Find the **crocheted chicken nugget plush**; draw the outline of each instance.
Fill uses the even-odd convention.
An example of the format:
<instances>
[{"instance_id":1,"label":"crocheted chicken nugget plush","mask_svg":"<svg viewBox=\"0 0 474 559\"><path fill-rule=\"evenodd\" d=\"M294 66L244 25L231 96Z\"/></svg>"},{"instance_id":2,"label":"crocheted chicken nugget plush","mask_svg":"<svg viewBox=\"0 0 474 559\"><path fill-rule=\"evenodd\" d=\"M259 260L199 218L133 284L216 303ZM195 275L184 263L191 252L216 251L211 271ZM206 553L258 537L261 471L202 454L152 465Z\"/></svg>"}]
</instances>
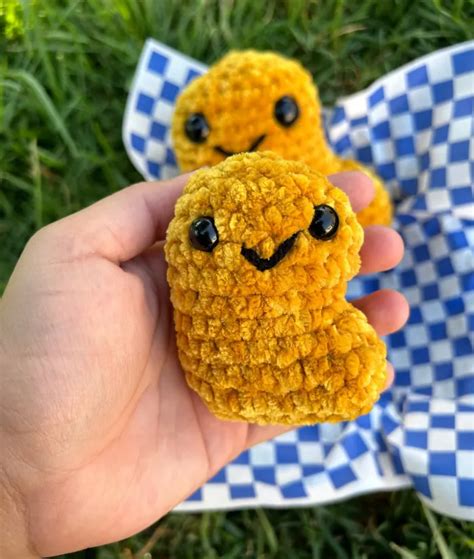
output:
<instances>
[{"instance_id":1,"label":"crocheted chicken nugget plush","mask_svg":"<svg viewBox=\"0 0 474 559\"><path fill-rule=\"evenodd\" d=\"M165 248L174 314L179 358L189 384L202 398L213 413L220 418L267 424L301 424L352 419L369 411L377 399L386 379L386 349L363 313L345 300L346 282L358 272L360 265L359 250L363 241L363 231L344 192L332 185L327 178L300 162L284 160L272 152L237 154L214 167L198 171L193 174L175 208L175 215L169 226Z\"/></svg>"},{"instance_id":2,"label":"crocheted chicken nugget plush","mask_svg":"<svg viewBox=\"0 0 474 559\"><path fill-rule=\"evenodd\" d=\"M297 62L271 52L250 51L230 52L210 69L208 73L194 80L182 93L178 99L172 125L172 136L179 167L185 171L216 164L232 154L260 150L272 150L286 159L302 161L325 175L350 170L360 170L371 176L375 185L376 193L373 202L357 215L361 224L390 224L392 217L392 208L388 193L384 188L382 181L375 173L353 160L345 160L335 155L327 144L321 120L321 109L317 90L309 73Z\"/></svg>"}]
</instances>

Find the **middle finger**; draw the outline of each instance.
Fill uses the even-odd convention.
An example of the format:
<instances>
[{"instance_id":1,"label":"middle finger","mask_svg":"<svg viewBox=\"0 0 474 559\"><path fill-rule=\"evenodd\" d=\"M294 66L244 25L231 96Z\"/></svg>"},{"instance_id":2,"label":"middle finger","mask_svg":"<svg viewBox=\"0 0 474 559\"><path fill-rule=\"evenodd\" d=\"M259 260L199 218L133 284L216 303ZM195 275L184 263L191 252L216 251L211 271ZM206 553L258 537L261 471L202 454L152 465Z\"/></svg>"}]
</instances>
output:
<instances>
[{"instance_id":1,"label":"middle finger","mask_svg":"<svg viewBox=\"0 0 474 559\"><path fill-rule=\"evenodd\" d=\"M361 265L360 274L367 274L384 271L392 268L400 262L403 256L404 246L401 236L395 231L388 227L375 225L364 228L364 242L360 252L361 260Z\"/></svg>"}]
</instances>

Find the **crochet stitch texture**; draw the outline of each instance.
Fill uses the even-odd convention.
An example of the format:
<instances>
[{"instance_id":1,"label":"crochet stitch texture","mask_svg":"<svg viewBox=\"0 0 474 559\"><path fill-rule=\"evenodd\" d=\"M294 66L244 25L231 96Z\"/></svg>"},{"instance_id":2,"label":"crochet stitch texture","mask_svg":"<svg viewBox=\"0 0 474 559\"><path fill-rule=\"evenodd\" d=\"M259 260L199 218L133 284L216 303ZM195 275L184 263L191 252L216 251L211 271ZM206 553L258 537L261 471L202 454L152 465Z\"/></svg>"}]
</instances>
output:
<instances>
[{"instance_id":1,"label":"crochet stitch texture","mask_svg":"<svg viewBox=\"0 0 474 559\"><path fill-rule=\"evenodd\" d=\"M228 154L259 150L271 150L289 160L303 161L315 170L327 175L343 171L360 170L369 175L374 181L376 193L370 205L358 214L359 222L365 226L372 224L388 225L392 218L392 207L388 193L385 189L382 180L372 171L355 161L342 159L333 153L326 140L321 120L321 107L317 90L309 73L297 62L271 52L247 51L231 51L218 62L204 75L191 82L178 98L172 124L172 137L179 167L184 171L217 164L227 156L222 151ZM291 96L296 102L300 113L292 125L283 125L276 119L275 112L276 103L283 97ZM204 140L198 143L191 140L185 132L186 122L190 115L203 114L209 127L209 134Z\"/></svg>"},{"instance_id":2,"label":"crochet stitch texture","mask_svg":"<svg viewBox=\"0 0 474 559\"><path fill-rule=\"evenodd\" d=\"M243 420L255 423L298 424L352 419L369 411L378 398L386 379L386 348L363 314L344 299L347 281L360 269L359 251L363 241L363 231L345 193L331 184L327 178L300 162L284 160L270 151L235 155L216 166L198 171L192 175L176 205L174 218L169 225L165 247L179 356L188 383L203 399L214 414L223 419ZM190 224L202 216L212 216L219 240L210 253L196 249L189 240ZM322 205L333 207L340 222L334 236L325 240L314 238L310 231L316 209ZM261 271L243 253L250 250L268 263L280 249L275 265ZM291 246L283 244L294 236ZM281 258L281 246L286 246L285 253Z\"/></svg>"}]
</instances>

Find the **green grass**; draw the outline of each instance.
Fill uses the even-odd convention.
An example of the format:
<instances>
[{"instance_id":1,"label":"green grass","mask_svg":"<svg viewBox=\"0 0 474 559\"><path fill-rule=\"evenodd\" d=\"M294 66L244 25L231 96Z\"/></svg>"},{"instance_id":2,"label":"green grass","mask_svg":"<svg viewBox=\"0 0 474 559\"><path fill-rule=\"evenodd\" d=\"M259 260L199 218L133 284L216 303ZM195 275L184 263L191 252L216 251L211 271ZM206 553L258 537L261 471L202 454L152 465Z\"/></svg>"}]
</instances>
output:
<instances>
[{"instance_id":1,"label":"green grass","mask_svg":"<svg viewBox=\"0 0 474 559\"><path fill-rule=\"evenodd\" d=\"M368 496L331 506L293 510L266 510L220 513L205 513L201 515L177 514L169 515L158 525L131 539L97 550L97 559L215 559L377 559L395 557L405 559L423 558L462 559L472 558L474 547L474 528L466 523L457 522L431 514L434 523L431 529L421 505L411 492ZM83 552L68 558L88 559ZM152 556L147 556L146 551L151 549Z\"/></svg>"},{"instance_id":2,"label":"green grass","mask_svg":"<svg viewBox=\"0 0 474 559\"><path fill-rule=\"evenodd\" d=\"M121 141L121 121L129 84L144 40L150 35L209 64L230 48L274 49L298 58L314 73L325 104L330 104L336 97L359 90L384 73L433 50L472 38L474 26L474 7L470 0L333 0L310 1L244 0L237 1L185 0L32 0L28 1L0 0L0 294L27 239L38 227L74 211L140 178L126 158ZM424 558L471 557L474 552L474 527L425 512L413 492L365 497L327 507L280 511L255 511L193 515L170 515L160 523L151 554L155 558L198 559L225 558L364 558L381 557ZM97 557L130 559L150 540L153 528L129 540L99 549Z\"/></svg>"}]
</instances>

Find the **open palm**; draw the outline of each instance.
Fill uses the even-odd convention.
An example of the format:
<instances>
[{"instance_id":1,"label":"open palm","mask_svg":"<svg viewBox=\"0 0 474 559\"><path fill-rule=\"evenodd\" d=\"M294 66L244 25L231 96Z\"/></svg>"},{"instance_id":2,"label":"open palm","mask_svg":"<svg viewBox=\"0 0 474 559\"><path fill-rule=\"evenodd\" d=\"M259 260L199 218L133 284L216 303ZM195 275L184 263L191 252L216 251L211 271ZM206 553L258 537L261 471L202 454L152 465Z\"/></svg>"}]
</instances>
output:
<instances>
[{"instance_id":1,"label":"open palm","mask_svg":"<svg viewBox=\"0 0 474 559\"><path fill-rule=\"evenodd\" d=\"M55 555L124 538L146 527L176 505L245 448L282 432L282 427L261 427L215 419L186 384L177 359L162 244L174 204L188 177L184 176L166 183L143 183L124 190L42 230L28 244L0 301L1 443L9 458L3 465L7 478L17 493L33 554ZM383 290L357 302L381 336L401 327L407 316L407 304L400 294ZM382 271L399 262L403 251L401 239L390 229L375 226L366 230L362 272ZM353 171L333 176L332 181L347 192L356 212L369 203L373 192L369 178Z\"/></svg>"}]
</instances>

